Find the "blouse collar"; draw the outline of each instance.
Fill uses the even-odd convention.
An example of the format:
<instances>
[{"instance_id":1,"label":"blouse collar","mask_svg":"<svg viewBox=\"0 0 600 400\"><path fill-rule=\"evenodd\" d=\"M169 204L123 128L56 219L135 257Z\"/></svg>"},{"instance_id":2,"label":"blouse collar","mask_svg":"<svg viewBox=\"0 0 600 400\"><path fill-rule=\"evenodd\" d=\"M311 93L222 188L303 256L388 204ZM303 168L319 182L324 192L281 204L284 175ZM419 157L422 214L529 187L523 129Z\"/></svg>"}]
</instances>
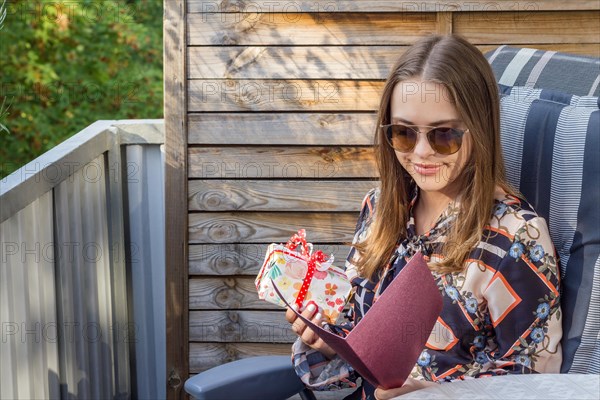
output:
<instances>
[{"instance_id":1,"label":"blouse collar","mask_svg":"<svg viewBox=\"0 0 600 400\"><path fill-rule=\"evenodd\" d=\"M419 186L415 185L413 190L412 197L408 208L407 235L407 240L415 237L423 239L433 239L446 231L450 224L458 215L460 208L460 199L462 195L461 193L454 201L450 202L432 226L430 230L421 235L417 235L414 218L414 207L418 199L420 192Z\"/></svg>"}]
</instances>

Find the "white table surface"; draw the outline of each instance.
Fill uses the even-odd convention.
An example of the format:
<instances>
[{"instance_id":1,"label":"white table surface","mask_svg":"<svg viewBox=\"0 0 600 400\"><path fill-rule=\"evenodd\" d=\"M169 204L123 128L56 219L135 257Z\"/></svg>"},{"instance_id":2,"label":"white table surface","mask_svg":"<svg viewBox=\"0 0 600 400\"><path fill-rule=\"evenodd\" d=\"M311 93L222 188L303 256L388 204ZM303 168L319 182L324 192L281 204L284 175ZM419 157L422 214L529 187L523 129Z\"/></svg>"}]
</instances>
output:
<instances>
[{"instance_id":1,"label":"white table surface","mask_svg":"<svg viewBox=\"0 0 600 400\"><path fill-rule=\"evenodd\" d=\"M474 379L437 385L403 395L395 398L399 400L418 399L438 399L445 400L466 399L470 400L479 399L526 399L530 400L569 399L584 400L589 399L600 400L600 375L566 374L532 374L530 375L508 375Z\"/></svg>"}]
</instances>

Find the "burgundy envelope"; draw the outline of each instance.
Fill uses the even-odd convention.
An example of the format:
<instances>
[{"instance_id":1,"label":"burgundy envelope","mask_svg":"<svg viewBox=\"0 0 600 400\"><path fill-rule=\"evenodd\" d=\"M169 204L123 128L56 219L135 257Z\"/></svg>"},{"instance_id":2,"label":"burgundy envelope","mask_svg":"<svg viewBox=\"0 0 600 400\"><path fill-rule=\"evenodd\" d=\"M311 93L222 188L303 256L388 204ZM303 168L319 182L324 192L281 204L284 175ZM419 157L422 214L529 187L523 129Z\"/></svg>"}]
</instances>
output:
<instances>
[{"instance_id":1,"label":"burgundy envelope","mask_svg":"<svg viewBox=\"0 0 600 400\"><path fill-rule=\"evenodd\" d=\"M317 334L364 378L376 387L387 389L402 386L413 368L429 337L442 308L442 296L429 269L421 253L416 253L345 339L319 327L296 312L297 316L313 329ZM276 293L283 299L275 284Z\"/></svg>"}]
</instances>

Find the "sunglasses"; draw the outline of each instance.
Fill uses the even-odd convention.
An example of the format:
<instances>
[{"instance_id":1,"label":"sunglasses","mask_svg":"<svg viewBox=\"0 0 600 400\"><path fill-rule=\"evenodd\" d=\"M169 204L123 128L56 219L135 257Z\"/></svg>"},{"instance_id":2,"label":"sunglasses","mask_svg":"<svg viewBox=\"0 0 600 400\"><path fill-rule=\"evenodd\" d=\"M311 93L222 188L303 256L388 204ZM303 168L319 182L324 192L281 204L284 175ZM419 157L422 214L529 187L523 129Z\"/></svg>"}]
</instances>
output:
<instances>
[{"instance_id":1,"label":"sunglasses","mask_svg":"<svg viewBox=\"0 0 600 400\"><path fill-rule=\"evenodd\" d=\"M441 155L450 155L456 153L460 148L462 144L462 137L468 130L446 127L440 127L422 126L425 128L431 128L426 133L427 140L434 151ZM390 146L394 149L401 152L411 152L415 148L419 132L418 127L399 124L380 125L380 127Z\"/></svg>"}]
</instances>

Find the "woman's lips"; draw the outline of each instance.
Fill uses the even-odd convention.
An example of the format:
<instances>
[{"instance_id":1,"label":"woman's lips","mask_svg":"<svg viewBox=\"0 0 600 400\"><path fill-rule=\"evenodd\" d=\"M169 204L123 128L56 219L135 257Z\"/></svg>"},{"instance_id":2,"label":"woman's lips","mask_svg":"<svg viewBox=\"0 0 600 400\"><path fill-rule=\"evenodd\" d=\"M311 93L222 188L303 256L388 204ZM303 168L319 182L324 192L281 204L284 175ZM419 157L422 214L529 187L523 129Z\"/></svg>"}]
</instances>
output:
<instances>
[{"instance_id":1,"label":"woman's lips","mask_svg":"<svg viewBox=\"0 0 600 400\"><path fill-rule=\"evenodd\" d=\"M421 175L433 175L437 173L441 169L442 165L443 164L422 164L414 163L413 165L415 172L416 172Z\"/></svg>"}]
</instances>

